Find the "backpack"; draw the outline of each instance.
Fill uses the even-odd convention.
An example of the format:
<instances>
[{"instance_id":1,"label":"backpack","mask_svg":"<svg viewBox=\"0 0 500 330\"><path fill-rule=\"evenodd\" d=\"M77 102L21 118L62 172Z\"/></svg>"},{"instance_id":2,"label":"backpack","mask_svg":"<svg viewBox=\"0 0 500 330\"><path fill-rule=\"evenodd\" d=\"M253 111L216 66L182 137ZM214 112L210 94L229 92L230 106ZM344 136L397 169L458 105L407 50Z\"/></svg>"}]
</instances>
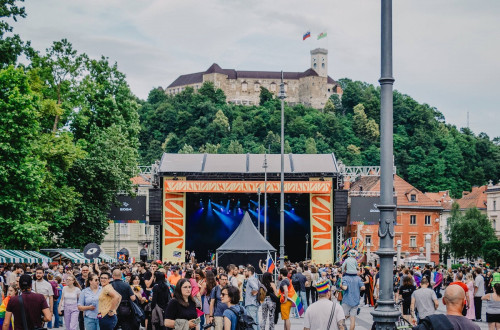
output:
<instances>
[{"instance_id":1,"label":"backpack","mask_svg":"<svg viewBox=\"0 0 500 330\"><path fill-rule=\"evenodd\" d=\"M417 326L412 329L416 330L452 330L454 329L453 325L449 320L447 316L443 314L433 314L435 315L430 315L425 318L420 320L420 322Z\"/></svg>"},{"instance_id":2,"label":"backpack","mask_svg":"<svg viewBox=\"0 0 500 330\"><path fill-rule=\"evenodd\" d=\"M259 286L257 294L257 299L259 303L263 303L265 299L267 293L267 289L266 288L263 284L259 282Z\"/></svg>"},{"instance_id":3,"label":"backpack","mask_svg":"<svg viewBox=\"0 0 500 330\"><path fill-rule=\"evenodd\" d=\"M258 324L254 321L254 319L249 315L245 314L244 310L240 305L240 308L238 312L233 306L229 308L228 309L236 315L237 319L236 330L253 330L254 328L253 326Z\"/></svg>"},{"instance_id":4,"label":"backpack","mask_svg":"<svg viewBox=\"0 0 500 330\"><path fill-rule=\"evenodd\" d=\"M51 284L53 291L53 299L56 300L59 298L59 290L57 282L53 281L49 281L50 285Z\"/></svg>"}]
</instances>

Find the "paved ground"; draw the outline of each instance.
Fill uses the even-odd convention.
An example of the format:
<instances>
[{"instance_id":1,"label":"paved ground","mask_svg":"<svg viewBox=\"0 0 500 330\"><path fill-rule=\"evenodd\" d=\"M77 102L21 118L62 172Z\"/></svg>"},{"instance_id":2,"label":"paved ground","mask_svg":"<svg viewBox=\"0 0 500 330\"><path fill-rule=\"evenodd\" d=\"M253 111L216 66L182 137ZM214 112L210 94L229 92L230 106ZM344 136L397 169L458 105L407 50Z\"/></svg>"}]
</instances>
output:
<instances>
[{"instance_id":1,"label":"paved ground","mask_svg":"<svg viewBox=\"0 0 500 330\"><path fill-rule=\"evenodd\" d=\"M374 309L371 307L361 307L361 311L359 316L356 321L356 329L371 329L373 321L372 316L370 313ZM291 321L292 325L291 330L303 330L303 319L292 318ZM441 314L447 313L445 307L440 299L440 305L437 312ZM485 322L479 322L475 324L479 325L481 329L488 329L488 324ZM483 303L483 307L482 310L483 314L482 319L484 321L486 320L485 311L486 307L486 303ZM278 330L283 328L283 321L280 320L275 328ZM348 326L350 325L350 321L347 321L346 324Z\"/></svg>"},{"instance_id":2,"label":"paved ground","mask_svg":"<svg viewBox=\"0 0 500 330\"><path fill-rule=\"evenodd\" d=\"M361 307L361 311L356 321L356 329L371 329L373 321L372 316L370 313L374 309L371 307ZM291 330L303 330L303 319L299 318L293 318L292 316L291 321L292 325ZM437 312L443 314L446 312L445 307L440 299L440 305ZM483 329L488 329L488 326L486 322L479 322L477 324ZM278 324L274 327L278 330L283 328L283 321L279 320ZM486 307L486 303L483 303L483 307L482 309L483 313L482 317L483 321L486 319L485 313ZM345 323L349 326L350 320ZM57 328L62 330L65 328ZM314 330L321 330L319 329L311 329Z\"/></svg>"}]
</instances>

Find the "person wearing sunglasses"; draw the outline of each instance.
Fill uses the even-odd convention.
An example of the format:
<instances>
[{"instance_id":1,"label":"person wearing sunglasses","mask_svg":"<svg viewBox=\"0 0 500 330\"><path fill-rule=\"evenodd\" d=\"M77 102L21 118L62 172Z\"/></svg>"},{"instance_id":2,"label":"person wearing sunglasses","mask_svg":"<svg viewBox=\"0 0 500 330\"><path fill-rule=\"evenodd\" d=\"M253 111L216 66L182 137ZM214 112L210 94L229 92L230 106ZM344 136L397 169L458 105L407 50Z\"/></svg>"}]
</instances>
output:
<instances>
[{"instance_id":1,"label":"person wearing sunglasses","mask_svg":"<svg viewBox=\"0 0 500 330\"><path fill-rule=\"evenodd\" d=\"M100 296L101 289L99 285L99 277L95 274L89 274L86 283L86 287L81 293L79 297L78 303L78 307L79 311L83 312L84 316L84 328L90 330L99 330L98 308L99 294Z\"/></svg>"},{"instance_id":2,"label":"person wearing sunglasses","mask_svg":"<svg viewBox=\"0 0 500 330\"><path fill-rule=\"evenodd\" d=\"M165 317L164 324L167 329L172 329L183 328L184 324L187 322L190 329L195 328L199 322L198 316L196 308L196 304L191 294L192 287L188 279L182 279L178 281L174 291L174 297L168 304L165 311Z\"/></svg>"},{"instance_id":3,"label":"person wearing sunglasses","mask_svg":"<svg viewBox=\"0 0 500 330\"><path fill-rule=\"evenodd\" d=\"M116 310L120 303L121 299L121 295L117 292L115 290L110 283L110 279L111 275L105 271L100 274L100 282L102 289L99 295L98 306L98 312L99 326L100 330L112 330L116 325L118 320L117 319Z\"/></svg>"}]
</instances>

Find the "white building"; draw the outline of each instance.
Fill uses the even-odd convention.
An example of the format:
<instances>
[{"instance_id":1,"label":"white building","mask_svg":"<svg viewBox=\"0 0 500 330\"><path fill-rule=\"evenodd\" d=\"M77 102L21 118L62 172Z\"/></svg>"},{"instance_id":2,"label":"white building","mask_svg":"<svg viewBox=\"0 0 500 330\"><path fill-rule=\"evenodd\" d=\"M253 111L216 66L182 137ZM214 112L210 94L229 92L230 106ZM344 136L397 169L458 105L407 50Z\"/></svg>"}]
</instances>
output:
<instances>
[{"instance_id":1,"label":"white building","mask_svg":"<svg viewBox=\"0 0 500 330\"><path fill-rule=\"evenodd\" d=\"M497 237L500 238L500 222L499 224L500 216L500 181L495 185L490 181L487 188L486 192L487 198L487 215L495 231Z\"/></svg>"},{"instance_id":2,"label":"white building","mask_svg":"<svg viewBox=\"0 0 500 330\"><path fill-rule=\"evenodd\" d=\"M104 253L116 258L117 252L123 249L126 249L131 257L138 261L140 260L140 256L146 254L148 260L153 258L153 250L154 226L149 225L149 189L153 186L144 178L140 176L131 179L134 185L136 185L136 194L139 196L146 196L146 223L110 223L103 241L101 247Z\"/></svg>"}]
</instances>

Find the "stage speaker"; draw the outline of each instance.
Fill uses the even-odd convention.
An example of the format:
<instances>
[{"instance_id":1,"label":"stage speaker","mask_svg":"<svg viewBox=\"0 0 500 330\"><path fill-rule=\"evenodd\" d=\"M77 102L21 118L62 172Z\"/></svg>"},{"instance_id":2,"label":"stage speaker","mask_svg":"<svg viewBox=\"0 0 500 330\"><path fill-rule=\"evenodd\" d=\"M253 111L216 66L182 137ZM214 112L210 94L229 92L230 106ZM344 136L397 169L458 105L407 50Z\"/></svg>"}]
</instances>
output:
<instances>
[{"instance_id":1,"label":"stage speaker","mask_svg":"<svg viewBox=\"0 0 500 330\"><path fill-rule=\"evenodd\" d=\"M151 188L150 190L149 188L149 224L152 225L161 225L162 223L162 190L160 189Z\"/></svg>"},{"instance_id":2,"label":"stage speaker","mask_svg":"<svg viewBox=\"0 0 500 330\"><path fill-rule=\"evenodd\" d=\"M334 226L347 226L348 206L348 190L341 189L343 190L334 190Z\"/></svg>"}]
</instances>

